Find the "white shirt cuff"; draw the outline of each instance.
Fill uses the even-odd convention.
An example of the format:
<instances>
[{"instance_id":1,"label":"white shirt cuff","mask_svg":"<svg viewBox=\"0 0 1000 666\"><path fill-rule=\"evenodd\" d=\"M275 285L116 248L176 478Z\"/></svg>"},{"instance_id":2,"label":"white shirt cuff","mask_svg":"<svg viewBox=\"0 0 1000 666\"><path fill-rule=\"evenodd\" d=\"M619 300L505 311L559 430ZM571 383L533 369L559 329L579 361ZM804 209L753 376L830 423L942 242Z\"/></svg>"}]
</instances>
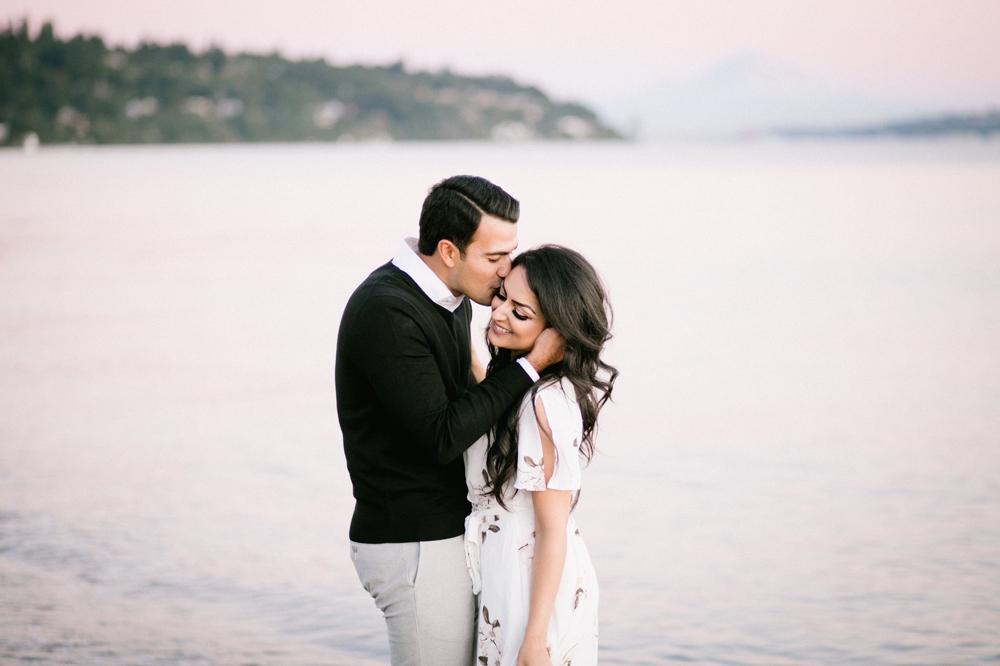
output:
<instances>
[{"instance_id":1,"label":"white shirt cuff","mask_svg":"<svg viewBox=\"0 0 1000 666\"><path fill-rule=\"evenodd\" d=\"M517 363L523 368L527 375L531 378L533 382L537 382L540 377L537 371L533 367L526 359L525 357L520 357L522 358L517 359Z\"/></svg>"}]
</instances>

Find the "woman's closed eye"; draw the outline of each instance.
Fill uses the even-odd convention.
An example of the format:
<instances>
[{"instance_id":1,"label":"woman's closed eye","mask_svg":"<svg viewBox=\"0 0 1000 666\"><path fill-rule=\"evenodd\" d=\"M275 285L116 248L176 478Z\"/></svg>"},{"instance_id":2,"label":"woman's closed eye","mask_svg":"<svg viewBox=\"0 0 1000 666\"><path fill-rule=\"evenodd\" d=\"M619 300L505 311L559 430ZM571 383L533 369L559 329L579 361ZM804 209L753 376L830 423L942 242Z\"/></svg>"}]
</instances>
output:
<instances>
[{"instance_id":1,"label":"woman's closed eye","mask_svg":"<svg viewBox=\"0 0 1000 666\"><path fill-rule=\"evenodd\" d=\"M517 319L523 321L527 320L529 316L519 313L516 308L511 310L512 315Z\"/></svg>"}]
</instances>

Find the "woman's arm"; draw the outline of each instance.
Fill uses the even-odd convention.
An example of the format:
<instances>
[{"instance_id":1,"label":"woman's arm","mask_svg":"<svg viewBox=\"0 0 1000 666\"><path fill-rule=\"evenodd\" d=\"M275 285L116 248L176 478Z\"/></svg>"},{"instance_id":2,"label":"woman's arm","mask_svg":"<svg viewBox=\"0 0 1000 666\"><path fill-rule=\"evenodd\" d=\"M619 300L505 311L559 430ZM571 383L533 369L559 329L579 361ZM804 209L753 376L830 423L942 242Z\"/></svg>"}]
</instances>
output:
<instances>
[{"instance_id":1,"label":"woman's arm","mask_svg":"<svg viewBox=\"0 0 1000 666\"><path fill-rule=\"evenodd\" d=\"M535 543L533 559L528 622L524 639L517 658L517 666L552 666L546 646L548 626L565 564L567 544L567 525L571 507L571 491L557 490L531 492L535 519ZM551 478L554 470L555 449L541 399L535 401L535 408L543 449L543 466L547 484Z\"/></svg>"},{"instance_id":2,"label":"woman's arm","mask_svg":"<svg viewBox=\"0 0 1000 666\"><path fill-rule=\"evenodd\" d=\"M470 340L471 350L471 371L477 384L483 381L486 375L486 370L481 361L477 353L475 345Z\"/></svg>"}]
</instances>

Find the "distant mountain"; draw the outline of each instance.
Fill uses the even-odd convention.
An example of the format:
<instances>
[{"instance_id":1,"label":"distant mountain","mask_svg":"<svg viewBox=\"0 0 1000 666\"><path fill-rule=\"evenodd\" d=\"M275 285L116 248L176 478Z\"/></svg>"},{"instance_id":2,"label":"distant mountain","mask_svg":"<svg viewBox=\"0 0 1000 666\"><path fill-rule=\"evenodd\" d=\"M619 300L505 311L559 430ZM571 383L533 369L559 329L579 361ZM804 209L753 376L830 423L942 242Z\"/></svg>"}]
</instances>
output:
<instances>
[{"instance_id":1,"label":"distant mountain","mask_svg":"<svg viewBox=\"0 0 1000 666\"><path fill-rule=\"evenodd\" d=\"M108 48L101 38L79 35L68 40L57 39L49 23L32 40L26 23L0 32L0 145L27 143L122 143L341 140L496 140L621 138L618 133L601 122L592 110L580 104L553 101L542 91L504 77L470 77L447 72L408 72L401 63L387 67L333 66L322 60L290 61L277 55L227 54L216 48L197 54L183 44L162 45L145 43L134 49Z\"/></svg>"},{"instance_id":2,"label":"distant mountain","mask_svg":"<svg viewBox=\"0 0 1000 666\"><path fill-rule=\"evenodd\" d=\"M807 127L777 128L773 130L773 134L789 138L844 137L849 138L886 136L907 137L921 137L966 134L986 137L1000 133L1000 110L980 114L964 115L946 115L900 122L885 123L872 125L832 128L813 128Z\"/></svg>"},{"instance_id":3,"label":"distant mountain","mask_svg":"<svg viewBox=\"0 0 1000 666\"><path fill-rule=\"evenodd\" d=\"M931 111L923 105L837 89L777 60L750 53L732 56L718 63L699 76L685 81L665 81L647 90L606 103L600 107L606 116L625 126L637 122L639 136L650 139L690 136L711 136L761 132L776 126L840 126L853 123L875 123L891 117L912 116Z\"/></svg>"}]
</instances>

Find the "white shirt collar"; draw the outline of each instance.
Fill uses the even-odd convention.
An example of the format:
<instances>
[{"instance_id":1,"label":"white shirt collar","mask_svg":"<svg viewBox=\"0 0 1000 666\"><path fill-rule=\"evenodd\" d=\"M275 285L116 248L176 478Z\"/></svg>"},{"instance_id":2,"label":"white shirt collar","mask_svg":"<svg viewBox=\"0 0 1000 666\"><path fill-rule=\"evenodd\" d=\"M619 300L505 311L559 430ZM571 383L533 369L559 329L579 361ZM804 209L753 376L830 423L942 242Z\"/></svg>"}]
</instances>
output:
<instances>
[{"instance_id":1,"label":"white shirt collar","mask_svg":"<svg viewBox=\"0 0 1000 666\"><path fill-rule=\"evenodd\" d=\"M412 237L404 239L391 263L409 276L428 297L432 302L453 312L460 306L465 297L464 295L455 296L445 284L424 262L418 255L417 239Z\"/></svg>"}]
</instances>

